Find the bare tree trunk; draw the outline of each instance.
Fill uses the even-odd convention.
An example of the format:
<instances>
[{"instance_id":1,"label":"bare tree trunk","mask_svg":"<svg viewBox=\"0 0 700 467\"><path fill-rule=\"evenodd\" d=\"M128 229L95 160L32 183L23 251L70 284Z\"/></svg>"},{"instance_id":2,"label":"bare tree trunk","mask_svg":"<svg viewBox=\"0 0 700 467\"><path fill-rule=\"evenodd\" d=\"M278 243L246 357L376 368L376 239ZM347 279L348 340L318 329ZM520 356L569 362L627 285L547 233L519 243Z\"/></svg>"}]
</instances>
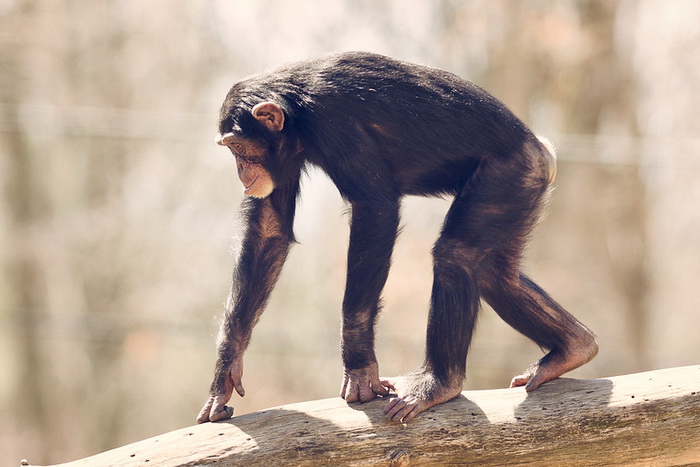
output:
<instances>
[{"instance_id":1,"label":"bare tree trunk","mask_svg":"<svg viewBox=\"0 0 700 467\"><path fill-rule=\"evenodd\" d=\"M20 132L10 131L6 134L8 186L7 201L10 222L15 232L10 241L9 249L14 252L8 265L12 307L10 311L15 325L14 333L17 363L19 371L17 387L20 392L14 400L23 401L22 421L37 432L40 444L50 444L51 424L47 424L47 404L42 390L44 385L43 378L44 369L39 328L43 320L44 300L44 292L41 286L43 279L39 254L33 241L38 222L45 216L46 208L41 183L37 182L36 175L40 172L31 166L34 160ZM6 109L3 116L6 121L17 121L16 117L11 111Z\"/></svg>"}]
</instances>

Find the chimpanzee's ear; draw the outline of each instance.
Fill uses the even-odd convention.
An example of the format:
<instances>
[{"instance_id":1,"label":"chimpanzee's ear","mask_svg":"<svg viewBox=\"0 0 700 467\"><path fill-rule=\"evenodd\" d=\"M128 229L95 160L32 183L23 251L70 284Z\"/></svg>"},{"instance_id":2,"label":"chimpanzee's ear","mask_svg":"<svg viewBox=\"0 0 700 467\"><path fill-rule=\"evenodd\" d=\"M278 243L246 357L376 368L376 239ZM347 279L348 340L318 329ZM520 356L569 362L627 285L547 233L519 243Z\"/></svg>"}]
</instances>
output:
<instances>
[{"instance_id":1,"label":"chimpanzee's ear","mask_svg":"<svg viewBox=\"0 0 700 467\"><path fill-rule=\"evenodd\" d=\"M281 131L283 129L285 116L281 108L276 104L272 102L263 102L254 106L252 110L252 115L270 131L277 132Z\"/></svg>"}]
</instances>

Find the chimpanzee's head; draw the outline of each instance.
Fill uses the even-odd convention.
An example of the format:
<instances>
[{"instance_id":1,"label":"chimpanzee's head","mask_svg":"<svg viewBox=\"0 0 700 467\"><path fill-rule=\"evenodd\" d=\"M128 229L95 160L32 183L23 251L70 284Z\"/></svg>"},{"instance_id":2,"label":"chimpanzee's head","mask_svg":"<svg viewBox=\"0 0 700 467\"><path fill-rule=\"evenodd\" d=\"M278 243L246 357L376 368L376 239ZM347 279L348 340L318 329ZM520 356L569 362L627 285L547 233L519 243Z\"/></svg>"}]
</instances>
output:
<instances>
[{"instance_id":1,"label":"chimpanzee's head","mask_svg":"<svg viewBox=\"0 0 700 467\"><path fill-rule=\"evenodd\" d=\"M241 83L230 90L221 109L219 125L219 134L216 140L217 144L228 147L236 158L239 177L245 189L246 195L258 198L264 198L271 194L276 185L274 174L280 171L276 167L280 160L280 152L283 146L282 130L285 126L285 114L281 107L274 102L267 100L251 105L251 101L260 100L260 98L247 92L247 88Z\"/></svg>"}]
</instances>

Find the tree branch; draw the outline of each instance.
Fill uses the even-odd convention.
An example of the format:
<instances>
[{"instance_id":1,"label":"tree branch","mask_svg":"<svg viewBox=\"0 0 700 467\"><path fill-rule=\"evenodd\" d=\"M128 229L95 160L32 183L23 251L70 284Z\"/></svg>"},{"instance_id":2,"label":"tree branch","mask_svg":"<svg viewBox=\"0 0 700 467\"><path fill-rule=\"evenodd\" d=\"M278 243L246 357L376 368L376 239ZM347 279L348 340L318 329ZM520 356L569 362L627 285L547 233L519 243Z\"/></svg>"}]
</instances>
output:
<instances>
[{"instance_id":1,"label":"tree branch","mask_svg":"<svg viewBox=\"0 0 700 467\"><path fill-rule=\"evenodd\" d=\"M700 461L700 369L699 365L593 380L558 379L527 395L523 388L474 391L465 391L453 401L433 408L406 425L385 422L382 412L385 401L349 405L337 398L292 404L236 417L229 421L192 426L63 465L68 466L101 465L121 466L240 465L400 465L423 464L498 465L529 463L541 465L627 465L634 464L675 465Z\"/></svg>"}]
</instances>

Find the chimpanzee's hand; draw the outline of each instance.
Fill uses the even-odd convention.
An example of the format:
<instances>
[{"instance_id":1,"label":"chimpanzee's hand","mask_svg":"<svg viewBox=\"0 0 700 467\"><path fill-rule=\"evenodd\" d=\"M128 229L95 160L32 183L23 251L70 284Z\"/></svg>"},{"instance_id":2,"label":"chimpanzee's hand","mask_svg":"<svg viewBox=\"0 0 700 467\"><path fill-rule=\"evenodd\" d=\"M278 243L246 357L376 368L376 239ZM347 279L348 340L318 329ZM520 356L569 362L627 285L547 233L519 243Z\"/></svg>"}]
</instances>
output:
<instances>
[{"instance_id":1,"label":"chimpanzee's hand","mask_svg":"<svg viewBox=\"0 0 700 467\"><path fill-rule=\"evenodd\" d=\"M363 368L351 370L345 369L343 385L341 391L341 397L348 402L367 402L373 399L377 396L387 396L394 388L387 380L380 380L378 373L378 364L374 362Z\"/></svg>"},{"instance_id":2,"label":"chimpanzee's hand","mask_svg":"<svg viewBox=\"0 0 700 467\"><path fill-rule=\"evenodd\" d=\"M226 405L233 393L233 388L242 397L246 394L242 384L242 379L243 365L242 360L236 360L227 368L217 368L216 377L213 385L211 394L197 417L197 423L203 423L209 421L214 422L228 419L233 416L234 408Z\"/></svg>"}]
</instances>

